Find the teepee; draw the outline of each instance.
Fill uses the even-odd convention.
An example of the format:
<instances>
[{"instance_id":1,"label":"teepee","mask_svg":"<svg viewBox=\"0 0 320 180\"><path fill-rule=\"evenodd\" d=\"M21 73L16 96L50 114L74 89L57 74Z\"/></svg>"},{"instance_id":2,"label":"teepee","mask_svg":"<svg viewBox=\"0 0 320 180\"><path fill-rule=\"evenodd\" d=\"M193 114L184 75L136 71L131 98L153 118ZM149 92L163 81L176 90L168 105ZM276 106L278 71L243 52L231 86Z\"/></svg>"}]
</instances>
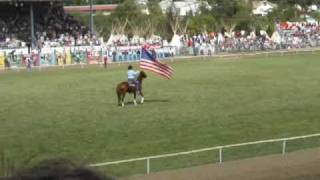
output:
<instances>
[{"instance_id":1,"label":"teepee","mask_svg":"<svg viewBox=\"0 0 320 180\"><path fill-rule=\"evenodd\" d=\"M185 34L187 30L188 22L188 20L178 16L172 16L171 23L170 21L170 26L172 30L173 34L173 36L170 43L170 46L181 47L183 45L181 41L181 35L178 34Z\"/></svg>"},{"instance_id":2,"label":"teepee","mask_svg":"<svg viewBox=\"0 0 320 180\"><path fill-rule=\"evenodd\" d=\"M126 35L125 34L125 29L128 23L128 19L125 19L127 20L123 23L119 22L118 23L114 23L113 22L111 31L110 36L107 42L107 45L112 45L118 41L123 42L129 41L128 40L128 39Z\"/></svg>"},{"instance_id":3,"label":"teepee","mask_svg":"<svg viewBox=\"0 0 320 180\"><path fill-rule=\"evenodd\" d=\"M281 39L280 34L276 31L274 32L273 33L271 37L271 40L276 43L279 44L281 43Z\"/></svg>"}]
</instances>

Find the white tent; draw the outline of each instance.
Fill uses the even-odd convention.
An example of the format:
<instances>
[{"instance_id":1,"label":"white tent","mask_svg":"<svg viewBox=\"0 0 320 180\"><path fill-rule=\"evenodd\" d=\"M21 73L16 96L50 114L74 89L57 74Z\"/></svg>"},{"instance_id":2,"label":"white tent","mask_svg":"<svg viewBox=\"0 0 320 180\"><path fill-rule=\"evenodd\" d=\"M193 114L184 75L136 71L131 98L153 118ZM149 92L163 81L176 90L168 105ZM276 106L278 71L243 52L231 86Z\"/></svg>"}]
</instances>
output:
<instances>
[{"instance_id":1,"label":"white tent","mask_svg":"<svg viewBox=\"0 0 320 180\"><path fill-rule=\"evenodd\" d=\"M260 34L263 35L268 39L270 39L269 35L268 34L265 30L260 30Z\"/></svg>"},{"instance_id":2,"label":"white tent","mask_svg":"<svg viewBox=\"0 0 320 180\"><path fill-rule=\"evenodd\" d=\"M218 35L218 42L219 44L224 42L225 39L222 33L219 32Z\"/></svg>"},{"instance_id":3,"label":"white tent","mask_svg":"<svg viewBox=\"0 0 320 180\"><path fill-rule=\"evenodd\" d=\"M115 34L111 33L109 38L106 44L107 45L113 45L114 39L114 35Z\"/></svg>"},{"instance_id":4,"label":"white tent","mask_svg":"<svg viewBox=\"0 0 320 180\"><path fill-rule=\"evenodd\" d=\"M141 37L137 35L134 35L131 39L131 44L140 44L144 42L144 38Z\"/></svg>"},{"instance_id":5,"label":"white tent","mask_svg":"<svg viewBox=\"0 0 320 180\"><path fill-rule=\"evenodd\" d=\"M160 37L162 36L154 35L154 34L150 36L146 41L146 42L150 44L161 43L162 38Z\"/></svg>"},{"instance_id":6,"label":"white tent","mask_svg":"<svg viewBox=\"0 0 320 180\"><path fill-rule=\"evenodd\" d=\"M256 37L256 33L253 31L251 31L249 36L251 40L252 39L255 39Z\"/></svg>"},{"instance_id":7,"label":"white tent","mask_svg":"<svg viewBox=\"0 0 320 180\"><path fill-rule=\"evenodd\" d=\"M280 44L281 40L280 34L276 31L272 34L271 39L272 41L278 44Z\"/></svg>"},{"instance_id":8,"label":"white tent","mask_svg":"<svg viewBox=\"0 0 320 180\"><path fill-rule=\"evenodd\" d=\"M126 44L128 43L128 39L126 35L120 34L119 35L111 34L106 44L107 45L112 45L117 42L120 42L122 44Z\"/></svg>"},{"instance_id":9,"label":"white tent","mask_svg":"<svg viewBox=\"0 0 320 180\"><path fill-rule=\"evenodd\" d=\"M171 40L170 45L171 46L177 47L181 47L182 45L181 40L181 36L180 36L176 34L174 34Z\"/></svg>"}]
</instances>

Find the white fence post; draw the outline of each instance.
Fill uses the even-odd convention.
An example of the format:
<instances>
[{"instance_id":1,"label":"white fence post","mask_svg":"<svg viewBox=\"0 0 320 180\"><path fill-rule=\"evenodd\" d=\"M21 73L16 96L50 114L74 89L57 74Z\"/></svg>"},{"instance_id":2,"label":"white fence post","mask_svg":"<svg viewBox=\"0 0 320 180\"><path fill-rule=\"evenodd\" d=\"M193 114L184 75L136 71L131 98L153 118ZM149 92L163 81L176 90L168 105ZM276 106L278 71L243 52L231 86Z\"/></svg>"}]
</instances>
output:
<instances>
[{"instance_id":1,"label":"white fence post","mask_svg":"<svg viewBox=\"0 0 320 180\"><path fill-rule=\"evenodd\" d=\"M286 151L286 140L283 140L282 147L282 155L285 155Z\"/></svg>"},{"instance_id":2,"label":"white fence post","mask_svg":"<svg viewBox=\"0 0 320 180\"><path fill-rule=\"evenodd\" d=\"M222 151L222 147L220 147L219 150L219 163L222 163L223 159Z\"/></svg>"},{"instance_id":3,"label":"white fence post","mask_svg":"<svg viewBox=\"0 0 320 180\"><path fill-rule=\"evenodd\" d=\"M150 174L150 160L151 159L147 158L147 174Z\"/></svg>"}]
</instances>

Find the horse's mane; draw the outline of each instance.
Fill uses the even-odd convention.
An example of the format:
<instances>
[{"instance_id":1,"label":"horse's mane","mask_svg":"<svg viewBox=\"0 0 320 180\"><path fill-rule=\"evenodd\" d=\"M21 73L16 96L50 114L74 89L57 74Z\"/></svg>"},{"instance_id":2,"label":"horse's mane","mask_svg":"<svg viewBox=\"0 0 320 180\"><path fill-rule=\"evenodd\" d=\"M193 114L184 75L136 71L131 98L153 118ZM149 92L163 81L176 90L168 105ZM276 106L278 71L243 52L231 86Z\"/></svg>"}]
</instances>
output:
<instances>
[{"instance_id":1,"label":"horse's mane","mask_svg":"<svg viewBox=\"0 0 320 180\"><path fill-rule=\"evenodd\" d=\"M137 77L146 78L147 78L147 76L145 72L141 70L139 73L139 76Z\"/></svg>"}]
</instances>

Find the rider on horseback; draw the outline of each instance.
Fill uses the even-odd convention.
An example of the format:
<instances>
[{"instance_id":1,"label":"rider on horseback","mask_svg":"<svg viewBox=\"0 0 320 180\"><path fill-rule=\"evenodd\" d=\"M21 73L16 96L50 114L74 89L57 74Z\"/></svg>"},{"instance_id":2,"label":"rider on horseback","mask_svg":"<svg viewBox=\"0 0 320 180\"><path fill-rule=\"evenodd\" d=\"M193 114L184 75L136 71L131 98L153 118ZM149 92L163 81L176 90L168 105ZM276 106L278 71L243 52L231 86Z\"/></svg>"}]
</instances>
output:
<instances>
[{"instance_id":1,"label":"rider on horseback","mask_svg":"<svg viewBox=\"0 0 320 180\"><path fill-rule=\"evenodd\" d=\"M139 72L134 70L133 69L132 65L129 65L128 68L127 77L128 75L128 82L129 86L132 86L137 87L137 81L136 79Z\"/></svg>"}]
</instances>

